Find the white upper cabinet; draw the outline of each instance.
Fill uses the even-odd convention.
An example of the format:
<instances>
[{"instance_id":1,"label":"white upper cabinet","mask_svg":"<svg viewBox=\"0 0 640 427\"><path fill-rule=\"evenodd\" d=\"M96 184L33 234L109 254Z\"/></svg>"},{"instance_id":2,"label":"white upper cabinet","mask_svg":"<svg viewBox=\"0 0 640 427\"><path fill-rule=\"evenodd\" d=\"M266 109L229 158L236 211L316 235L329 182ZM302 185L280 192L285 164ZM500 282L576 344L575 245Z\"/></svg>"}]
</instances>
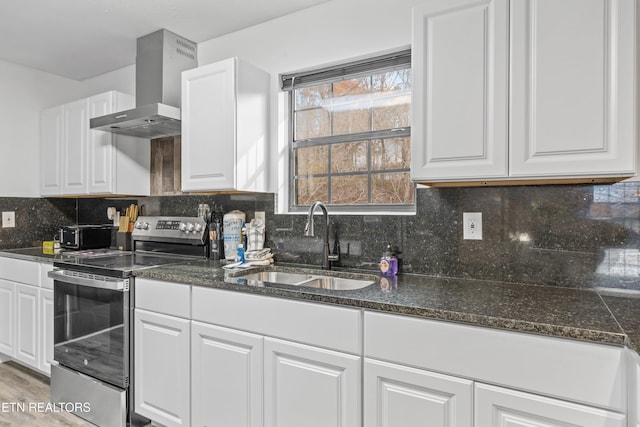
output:
<instances>
[{"instance_id":1,"label":"white upper cabinet","mask_svg":"<svg viewBox=\"0 0 640 427\"><path fill-rule=\"evenodd\" d=\"M628 175L634 172L636 111L635 106L635 0L532 0L511 2L511 54L510 167L512 176L551 176L560 174L571 176Z\"/></svg>"},{"instance_id":2,"label":"white upper cabinet","mask_svg":"<svg viewBox=\"0 0 640 427\"><path fill-rule=\"evenodd\" d=\"M413 37L412 60L413 73L412 124L412 157L411 172L413 180L453 180L477 177L505 177L507 173L508 33L508 0L437 0L415 7L413 13Z\"/></svg>"},{"instance_id":3,"label":"white upper cabinet","mask_svg":"<svg viewBox=\"0 0 640 427\"><path fill-rule=\"evenodd\" d=\"M83 99L63 105L63 114L62 164L63 180L62 195L81 195L88 193L87 174L87 148L89 119L88 114L88 99Z\"/></svg>"},{"instance_id":4,"label":"white upper cabinet","mask_svg":"<svg viewBox=\"0 0 640 427\"><path fill-rule=\"evenodd\" d=\"M41 196L60 196L98 194L148 195L150 191L149 165L150 161L150 149L148 140L117 135L106 132L89 129L89 122L91 118L133 108L135 97L122 93L111 91L105 93L82 99L43 111L41 115Z\"/></svg>"},{"instance_id":5,"label":"white upper cabinet","mask_svg":"<svg viewBox=\"0 0 640 427\"><path fill-rule=\"evenodd\" d=\"M229 190L250 191L267 191L268 177L268 136L269 74L233 57L219 62L183 72L182 83L182 190L186 192Z\"/></svg>"},{"instance_id":6,"label":"white upper cabinet","mask_svg":"<svg viewBox=\"0 0 640 427\"><path fill-rule=\"evenodd\" d=\"M634 175L636 154L636 79L635 25L636 5L634 0L484 0L437 0L415 7L413 18L413 68L412 179L423 182L520 179L624 177Z\"/></svg>"},{"instance_id":7,"label":"white upper cabinet","mask_svg":"<svg viewBox=\"0 0 640 427\"><path fill-rule=\"evenodd\" d=\"M90 130L88 137L88 194L122 194L145 195L150 194L150 178L149 174L150 162L150 146L148 140L128 136L113 134L107 132ZM135 106L134 97L123 93L111 91L89 98L89 119L116 112L130 109Z\"/></svg>"},{"instance_id":8,"label":"white upper cabinet","mask_svg":"<svg viewBox=\"0 0 640 427\"><path fill-rule=\"evenodd\" d=\"M62 156L63 126L63 105L45 110L41 113L40 134L40 192L42 196L57 195L62 194L62 166L61 162Z\"/></svg>"}]
</instances>

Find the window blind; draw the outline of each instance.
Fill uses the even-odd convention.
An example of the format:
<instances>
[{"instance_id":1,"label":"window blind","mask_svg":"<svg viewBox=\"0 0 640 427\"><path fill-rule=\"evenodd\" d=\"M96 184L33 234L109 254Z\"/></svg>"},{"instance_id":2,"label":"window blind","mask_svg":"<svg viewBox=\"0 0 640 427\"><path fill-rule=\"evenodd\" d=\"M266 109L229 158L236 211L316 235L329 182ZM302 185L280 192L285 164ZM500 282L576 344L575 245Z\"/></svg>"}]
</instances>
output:
<instances>
[{"instance_id":1,"label":"window blind","mask_svg":"<svg viewBox=\"0 0 640 427\"><path fill-rule=\"evenodd\" d=\"M318 84L327 81L333 81L341 79L348 76L356 76L360 74L366 74L374 70L393 69L398 67L403 68L411 64L411 50L407 49L402 51L357 61L332 67L328 67L305 72L300 72L280 75L281 83L281 89L284 91L290 91L297 87L301 87Z\"/></svg>"}]
</instances>

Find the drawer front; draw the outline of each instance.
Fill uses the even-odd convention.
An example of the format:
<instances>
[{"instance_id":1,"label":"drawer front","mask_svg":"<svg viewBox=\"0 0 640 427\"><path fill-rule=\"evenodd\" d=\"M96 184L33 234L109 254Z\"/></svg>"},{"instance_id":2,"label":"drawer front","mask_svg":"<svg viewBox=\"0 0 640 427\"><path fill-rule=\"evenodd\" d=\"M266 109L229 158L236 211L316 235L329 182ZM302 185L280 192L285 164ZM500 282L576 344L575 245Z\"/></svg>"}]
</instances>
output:
<instances>
[{"instance_id":1,"label":"drawer front","mask_svg":"<svg viewBox=\"0 0 640 427\"><path fill-rule=\"evenodd\" d=\"M135 297L135 307L155 312L184 318L189 319L191 314L191 306L190 301L191 287L188 285L145 279L136 278L134 287Z\"/></svg>"},{"instance_id":2,"label":"drawer front","mask_svg":"<svg viewBox=\"0 0 640 427\"><path fill-rule=\"evenodd\" d=\"M623 412L626 406L625 396L626 392L624 354L624 348L549 337L458 324L378 313L366 312L365 317L365 356L387 361L500 385Z\"/></svg>"},{"instance_id":3,"label":"drawer front","mask_svg":"<svg viewBox=\"0 0 640 427\"><path fill-rule=\"evenodd\" d=\"M199 287L193 287L193 319L204 322L265 335L355 354L361 354L361 336L362 314L361 310L344 308L328 305L289 300L275 297L268 297L237 292Z\"/></svg>"},{"instance_id":4,"label":"drawer front","mask_svg":"<svg viewBox=\"0 0 640 427\"><path fill-rule=\"evenodd\" d=\"M36 286L40 286L40 271L38 262L2 257L0 257L0 279Z\"/></svg>"}]
</instances>

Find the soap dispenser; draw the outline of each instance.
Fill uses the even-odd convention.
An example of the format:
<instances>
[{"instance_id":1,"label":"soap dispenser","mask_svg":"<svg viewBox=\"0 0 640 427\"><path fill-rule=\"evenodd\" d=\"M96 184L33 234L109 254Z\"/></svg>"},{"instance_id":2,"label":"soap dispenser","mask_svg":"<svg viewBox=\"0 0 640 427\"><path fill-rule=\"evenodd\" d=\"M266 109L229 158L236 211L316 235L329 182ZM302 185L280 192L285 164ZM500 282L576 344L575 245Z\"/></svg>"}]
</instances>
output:
<instances>
[{"instance_id":1,"label":"soap dispenser","mask_svg":"<svg viewBox=\"0 0 640 427\"><path fill-rule=\"evenodd\" d=\"M387 246L386 250L380 260L379 267L382 275L389 276L393 276L397 275L398 271L398 259L390 242Z\"/></svg>"}]
</instances>

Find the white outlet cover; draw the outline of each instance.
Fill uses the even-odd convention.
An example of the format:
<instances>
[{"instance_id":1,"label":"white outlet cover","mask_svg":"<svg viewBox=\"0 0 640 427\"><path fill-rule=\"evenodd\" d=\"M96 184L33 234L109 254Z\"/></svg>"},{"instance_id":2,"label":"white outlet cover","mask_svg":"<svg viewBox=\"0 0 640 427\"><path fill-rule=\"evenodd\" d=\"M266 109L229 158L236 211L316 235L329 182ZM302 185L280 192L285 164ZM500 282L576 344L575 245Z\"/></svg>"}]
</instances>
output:
<instances>
[{"instance_id":1,"label":"white outlet cover","mask_svg":"<svg viewBox=\"0 0 640 427\"><path fill-rule=\"evenodd\" d=\"M256 211L254 216L256 220L257 219L262 220L263 222L263 224L266 220L265 212L263 211Z\"/></svg>"},{"instance_id":2,"label":"white outlet cover","mask_svg":"<svg viewBox=\"0 0 640 427\"><path fill-rule=\"evenodd\" d=\"M482 212L463 212L463 239L468 240L482 240Z\"/></svg>"},{"instance_id":3,"label":"white outlet cover","mask_svg":"<svg viewBox=\"0 0 640 427\"><path fill-rule=\"evenodd\" d=\"M15 227L15 212L11 211L7 212L2 212L2 227L5 228L11 228Z\"/></svg>"}]
</instances>

